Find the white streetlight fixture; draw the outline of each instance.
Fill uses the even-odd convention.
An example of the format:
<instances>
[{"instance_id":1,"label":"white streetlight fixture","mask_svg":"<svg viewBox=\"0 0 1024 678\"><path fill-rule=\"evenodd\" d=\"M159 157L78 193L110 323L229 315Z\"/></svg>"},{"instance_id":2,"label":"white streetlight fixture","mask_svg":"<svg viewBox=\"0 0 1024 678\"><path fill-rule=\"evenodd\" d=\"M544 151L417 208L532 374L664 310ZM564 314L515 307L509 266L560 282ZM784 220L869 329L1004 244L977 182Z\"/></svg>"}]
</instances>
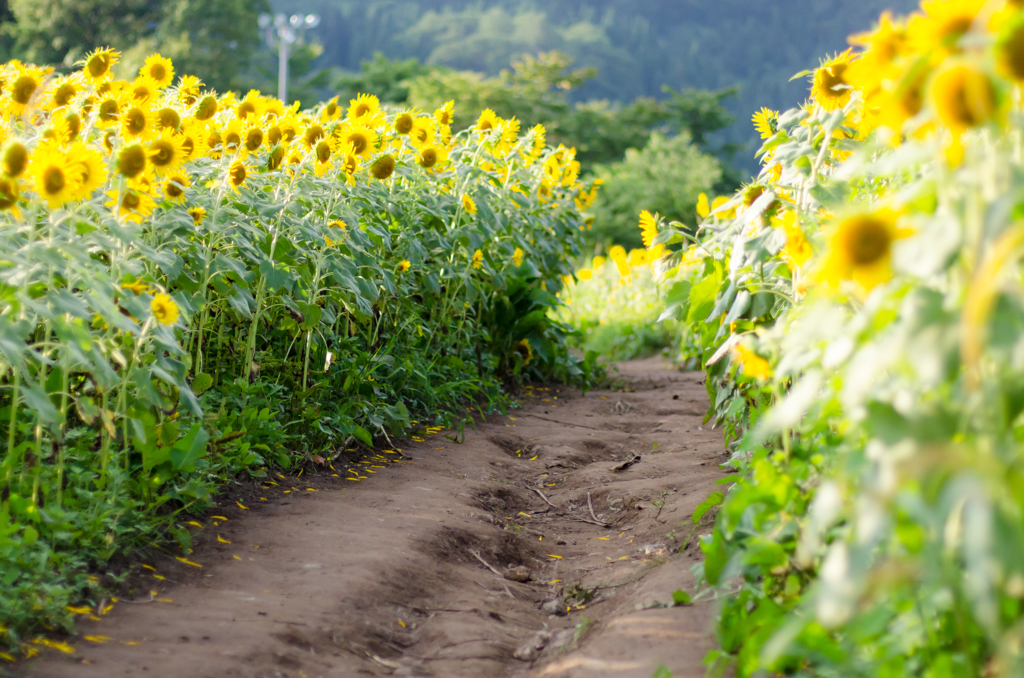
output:
<instances>
[{"instance_id":1,"label":"white streetlight fixture","mask_svg":"<svg viewBox=\"0 0 1024 678\"><path fill-rule=\"evenodd\" d=\"M266 14L261 14L258 19L259 28L266 31L265 40L270 47L279 47L278 98L287 105L288 54L292 45L298 41L302 30L315 28L320 22L320 16L315 14L295 14L289 17L283 14L277 14L273 16Z\"/></svg>"}]
</instances>

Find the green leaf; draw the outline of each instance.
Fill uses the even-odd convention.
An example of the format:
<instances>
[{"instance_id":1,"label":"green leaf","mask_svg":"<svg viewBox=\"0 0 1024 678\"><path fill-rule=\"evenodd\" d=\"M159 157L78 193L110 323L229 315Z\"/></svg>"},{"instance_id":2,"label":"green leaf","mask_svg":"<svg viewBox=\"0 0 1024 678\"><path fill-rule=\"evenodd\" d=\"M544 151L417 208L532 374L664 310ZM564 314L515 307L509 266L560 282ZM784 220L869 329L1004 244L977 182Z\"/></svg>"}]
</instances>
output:
<instances>
[{"instance_id":1,"label":"green leaf","mask_svg":"<svg viewBox=\"0 0 1024 678\"><path fill-rule=\"evenodd\" d=\"M194 470L194 463L206 453L209 435L200 423L195 423L187 434L174 445L169 454L173 467L179 471L189 471Z\"/></svg>"},{"instance_id":2,"label":"green leaf","mask_svg":"<svg viewBox=\"0 0 1024 678\"><path fill-rule=\"evenodd\" d=\"M692 602L691 596L685 591L680 589L673 592L673 601L675 605L680 606L688 604Z\"/></svg>"},{"instance_id":3,"label":"green leaf","mask_svg":"<svg viewBox=\"0 0 1024 678\"><path fill-rule=\"evenodd\" d=\"M692 515L691 520L696 525L710 509L721 504L724 499L724 493L717 491L712 493L700 504L696 507Z\"/></svg>"},{"instance_id":4,"label":"green leaf","mask_svg":"<svg viewBox=\"0 0 1024 678\"><path fill-rule=\"evenodd\" d=\"M364 428L359 426L355 426L352 433L355 437L369 447L373 447L373 442L371 434Z\"/></svg>"}]
</instances>

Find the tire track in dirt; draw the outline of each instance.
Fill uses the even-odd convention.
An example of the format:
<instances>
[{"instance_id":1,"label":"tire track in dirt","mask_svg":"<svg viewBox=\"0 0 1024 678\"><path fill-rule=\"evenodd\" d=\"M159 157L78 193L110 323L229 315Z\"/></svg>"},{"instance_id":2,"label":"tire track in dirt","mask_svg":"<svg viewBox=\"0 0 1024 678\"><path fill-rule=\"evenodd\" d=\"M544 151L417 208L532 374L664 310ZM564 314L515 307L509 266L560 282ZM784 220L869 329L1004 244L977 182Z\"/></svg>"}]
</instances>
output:
<instances>
[{"instance_id":1,"label":"tire track in dirt","mask_svg":"<svg viewBox=\"0 0 1024 678\"><path fill-rule=\"evenodd\" d=\"M37 678L149 676L185 677L306 678L355 676L556 677L611 676L649 678L657 666L666 665L676 677L703 676L702 658L710 645L711 603L665 608L676 588L691 588L695 546L676 553L690 532L688 516L714 488L724 456L721 435L700 425L708 403L701 375L676 372L655 359L620 364L627 392L580 392L565 388L536 389L510 417L492 417L459 446L439 436L401 447L408 460L393 464L358 483L327 477L305 480L313 486L280 491L249 510L222 508L191 556L201 569L170 559L157 565L156 594L118 603L108 616L80 624L79 633L105 642L78 642L75 656L48 653L17 668L15 675ZM302 484L290 478L279 487Z\"/></svg>"}]
</instances>

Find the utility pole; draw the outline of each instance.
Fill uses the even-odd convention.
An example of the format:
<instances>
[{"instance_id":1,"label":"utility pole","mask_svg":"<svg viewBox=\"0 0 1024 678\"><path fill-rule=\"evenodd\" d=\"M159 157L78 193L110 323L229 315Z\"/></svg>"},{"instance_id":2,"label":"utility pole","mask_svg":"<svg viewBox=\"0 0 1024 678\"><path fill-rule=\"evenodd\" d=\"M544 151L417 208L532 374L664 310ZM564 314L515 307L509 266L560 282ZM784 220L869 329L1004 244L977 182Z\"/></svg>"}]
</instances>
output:
<instances>
[{"instance_id":1,"label":"utility pole","mask_svg":"<svg viewBox=\"0 0 1024 678\"><path fill-rule=\"evenodd\" d=\"M298 41L303 30L315 28L320 22L320 15L310 14L305 15L295 14L289 17L283 14L277 14L273 16L266 14L260 14L258 21L259 28L265 31L265 40L269 47L278 47L279 55L278 86L278 97L283 103L288 104L287 95L288 62L290 47Z\"/></svg>"}]
</instances>

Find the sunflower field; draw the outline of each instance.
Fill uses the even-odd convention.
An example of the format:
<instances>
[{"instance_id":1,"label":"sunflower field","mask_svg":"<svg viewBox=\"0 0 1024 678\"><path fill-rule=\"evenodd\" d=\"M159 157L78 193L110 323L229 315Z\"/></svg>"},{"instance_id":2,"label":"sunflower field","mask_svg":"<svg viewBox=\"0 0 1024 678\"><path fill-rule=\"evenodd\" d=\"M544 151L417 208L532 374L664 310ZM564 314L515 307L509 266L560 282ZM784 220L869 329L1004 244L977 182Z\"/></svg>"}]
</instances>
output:
<instances>
[{"instance_id":1,"label":"sunflower field","mask_svg":"<svg viewBox=\"0 0 1024 678\"><path fill-rule=\"evenodd\" d=\"M532 376L587 383L595 364L572 357L565 342L572 329L548 317L588 222L582 211L594 200L596 187L579 181L573 150L547 147L543 126L520 133L520 123L485 112L472 128L452 136L453 103L432 112L384 109L372 95L360 95L346 107L333 100L306 111L258 93L217 95L158 55L150 57L134 82L112 77L119 53L104 48L88 55L77 71L60 75L19 61L0 66L0 439L0 634L15 648L32 628L70 625L69 605L101 596L100 581L89 571L124 556L126 549L177 537L187 554L191 536L182 526L188 512L204 508L219 485L241 474L264 478L268 467L295 468L324 463L378 436L409 434L430 422L459 428L472 421L464 407L504 408L503 385Z\"/></svg>"},{"instance_id":2,"label":"sunflower field","mask_svg":"<svg viewBox=\"0 0 1024 678\"><path fill-rule=\"evenodd\" d=\"M712 419L725 427L733 471L699 511L716 506L715 528L698 542L705 559L695 572L720 601L717 648L707 657L711 669L743 676L768 675L954 678L1024 675L1024 173L1024 6L1004 0L925 0L909 18L884 14L873 31L851 37L852 49L827 59L812 73L810 100L784 113L762 110L753 119L763 139L760 176L733 195L700 202L702 221L696 237L677 224L642 222L647 245L682 245L655 263L665 282L666 317L684 321L688 342L706 372Z\"/></svg>"}]
</instances>

